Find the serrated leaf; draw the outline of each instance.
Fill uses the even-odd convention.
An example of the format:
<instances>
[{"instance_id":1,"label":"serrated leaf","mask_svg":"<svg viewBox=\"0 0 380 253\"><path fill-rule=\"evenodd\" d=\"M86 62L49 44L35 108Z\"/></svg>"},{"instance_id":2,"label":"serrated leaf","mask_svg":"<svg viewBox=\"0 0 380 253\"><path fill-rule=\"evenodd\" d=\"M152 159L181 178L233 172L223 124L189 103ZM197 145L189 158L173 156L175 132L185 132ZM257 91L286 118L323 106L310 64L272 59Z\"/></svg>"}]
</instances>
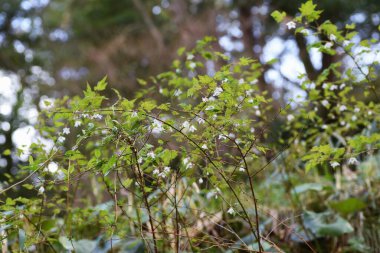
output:
<instances>
[{"instance_id":1,"label":"serrated leaf","mask_svg":"<svg viewBox=\"0 0 380 253\"><path fill-rule=\"evenodd\" d=\"M100 80L94 88L95 91L102 91L106 89L107 83L107 76L106 76L101 80Z\"/></svg>"},{"instance_id":2,"label":"serrated leaf","mask_svg":"<svg viewBox=\"0 0 380 253\"><path fill-rule=\"evenodd\" d=\"M276 10L277 11L272 12L271 15L275 20L278 23L282 22L283 20L286 16L286 12L280 12Z\"/></svg>"}]
</instances>

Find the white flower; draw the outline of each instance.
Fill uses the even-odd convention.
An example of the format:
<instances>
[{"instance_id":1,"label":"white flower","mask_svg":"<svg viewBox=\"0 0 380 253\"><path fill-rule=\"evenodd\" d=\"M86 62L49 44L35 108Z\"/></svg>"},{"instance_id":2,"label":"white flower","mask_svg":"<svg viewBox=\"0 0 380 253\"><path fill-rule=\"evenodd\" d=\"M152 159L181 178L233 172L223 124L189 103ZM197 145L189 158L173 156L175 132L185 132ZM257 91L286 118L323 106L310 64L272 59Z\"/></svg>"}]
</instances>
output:
<instances>
[{"instance_id":1,"label":"white flower","mask_svg":"<svg viewBox=\"0 0 380 253\"><path fill-rule=\"evenodd\" d=\"M346 47L350 45L350 41L346 40L344 40L342 44L344 48L345 47Z\"/></svg>"},{"instance_id":2,"label":"white flower","mask_svg":"<svg viewBox=\"0 0 380 253\"><path fill-rule=\"evenodd\" d=\"M372 111L368 111L368 115L371 116L373 112Z\"/></svg>"},{"instance_id":3,"label":"white flower","mask_svg":"<svg viewBox=\"0 0 380 253\"><path fill-rule=\"evenodd\" d=\"M240 78L238 82L238 84L243 84L244 83L244 79Z\"/></svg>"},{"instance_id":4,"label":"white flower","mask_svg":"<svg viewBox=\"0 0 380 253\"><path fill-rule=\"evenodd\" d=\"M89 114L82 114L82 116L81 114L82 118L89 118Z\"/></svg>"},{"instance_id":5,"label":"white flower","mask_svg":"<svg viewBox=\"0 0 380 253\"><path fill-rule=\"evenodd\" d=\"M38 195L39 193L40 195L44 193L45 192L45 188L42 186L41 186L38 191Z\"/></svg>"},{"instance_id":6,"label":"white flower","mask_svg":"<svg viewBox=\"0 0 380 253\"><path fill-rule=\"evenodd\" d=\"M189 68L194 69L196 67L196 63L192 62L189 64Z\"/></svg>"},{"instance_id":7,"label":"white flower","mask_svg":"<svg viewBox=\"0 0 380 253\"><path fill-rule=\"evenodd\" d=\"M162 94L163 94L163 90L162 87L159 87L159 93Z\"/></svg>"},{"instance_id":8,"label":"white flower","mask_svg":"<svg viewBox=\"0 0 380 253\"><path fill-rule=\"evenodd\" d=\"M346 125L346 123L347 122L343 121L341 122L340 123L341 127L342 126Z\"/></svg>"},{"instance_id":9,"label":"white flower","mask_svg":"<svg viewBox=\"0 0 380 253\"><path fill-rule=\"evenodd\" d=\"M205 108L206 112L208 110L214 110L216 108L213 106L209 106Z\"/></svg>"},{"instance_id":10,"label":"white flower","mask_svg":"<svg viewBox=\"0 0 380 253\"><path fill-rule=\"evenodd\" d=\"M192 124L189 128L189 132L195 132L197 130L195 126L193 125Z\"/></svg>"},{"instance_id":11,"label":"white flower","mask_svg":"<svg viewBox=\"0 0 380 253\"><path fill-rule=\"evenodd\" d=\"M341 105L339 108L339 109L341 112L347 110L347 107L345 105Z\"/></svg>"},{"instance_id":12,"label":"white flower","mask_svg":"<svg viewBox=\"0 0 380 253\"><path fill-rule=\"evenodd\" d=\"M142 164L143 161L142 157L139 157L137 162L140 164Z\"/></svg>"},{"instance_id":13,"label":"white flower","mask_svg":"<svg viewBox=\"0 0 380 253\"><path fill-rule=\"evenodd\" d=\"M355 165L359 163L357 159L355 157L351 157L350 159L349 157L348 164L353 165Z\"/></svg>"},{"instance_id":14,"label":"white flower","mask_svg":"<svg viewBox=\"0 0 380 253\"><path fill-rule=\"evenodd\" d=\"M158 168L157 168L153 170L153 175L158 175L160 172Z\"/></svg>"},{"instance_id":15,"label":"white flower","mask_svg":"<svg viewBox=\"0 0 380 253\"><path fill-rule=\"evenodd\" d=\"M331 85L330 88L331 91L339 89L338 88L338 86L336 85Z\"/></svg>"},{"instance_id":16,"label":"white flower","mask_svg":"<svg viewBox=\"0 0 380 253\"><path fill-rule=\"evenodd\" d=\"M326 84L328 83L323 83L322 86L323 89L326 89L328 85Z\"/></svg>"},{"instance_id":17,"label":"white flower","mask_svg":"<svg viewBox=\"0 0 380 253\"><path fill-rule=\"evenodd\" d=\"M182 128L186 128L185 129L189 128L190 124L188 121L184 121L182 124Z\"/></svg>"},{"instance_id":18,"label":"white flower","mask_svg":"<svg viewBox=\"0 0 380 253\"><path fill-rule=\"evenodd\" d=\"M288 115L287 116L287 120L290 121L294 120L295 117L291 114L290 114Z\"/></svg>"},{"instance_id":19,"label":"white flower","mask_svg":"<svg viewBox=\"0 0 380 253\"><path fill-rule=\"evenodd\" d=\"M178 89L174 92L174 96L178 96L177 97L181 95L182 93L183 92L179 89Z\"/></svg>"},{"instance_id":20,"label":"white flower","mask_svg":"<svg viewBox=\"0 0 380 253\"><path fill-rule=\"evenodd\" d=\"M74 127L76 127L76 128L82 125L82 122L78 120L76 122L75 120Z\"/></svg>"},{"instance_id":21,"label":"white flower","mask_svg":"<svg viewBox=\"0 0 380 253\"><path fill-rule=\"evenodd\" d=\"M206 122L205 121L203 118L199 117L197 117L196 120L198 123L198 124L202 124Z\"/></svg>"},{"instance_id":22,"label":"white flower","mask_svg":"<svg viewBox=\"0 0 380 253\"><path fill-rule=\"evenodd\" d=\"M234 133L229 133L228 136L230 139L234 139L236 137Z\"/></svg>"},{"instance_id":23,"label":"white flower","mask_svg":"<svg viewBox=\"0 0 380 253\"><path fill-rule=\"evenodd\" d=\"M63 129L63 134L67 134L65 135L70 134L70 128L66 127L64 128Z\"/></svg>"},{"instance_id":24,"label":"white flower","mask_svg":"<svg viewBox=\"0 0 380 253\"><path fill-rule=\"evenodd\" d=\"M139 114L135 111L133 111L131 115L131 117L137 117L138 115ZM161 122L160 121L160 123L161 123Z\"/></svg>"},{"instance_id":25,"label":"white flower","mask_svg":"<svg viewBox=\"0 0 380 253\"><path fill-rule=\"evenodd\" d=\"M158 134L164 131L163 124L162 122L155 119L153 121L152 128L153 126L152 131L153 134Z\"/></svg>"},{"instance_id":26,"label":"white flower","mask_svg":"<svg viewBox=\"0 0 380 253\"><path fill-rule=\"evenodd\" d=\"M330 34L329 37L330 40L332 41L336 41L336 36L334 34Z\"/></svg>"},{"instance_id":27,"label":"white flower","mask_svg":"<svg viewBox=\"0 0 380 253\"><path fill-rule=\"evenodd\" d=\"M239 171L244 172L245 171L244 167L240 167L239 170Z\"/></svg>"},{"instance_id":28,"label":"white flower","mask_svg":"<svg viewBox=\"0 0 380 253\"><path fill-rule=\"evenodd\" d=\"M171 168L167 166L165 168L164 166L164 171L165 173L169 173Z\"/></svg>"},{"instance_id":29,"label":"white flower","mask_svg":"<svg viewBox=\"0 0 380 253\"><path fill-rule=\"evenodd\" d=\"M288 29L291 30L291 29L295 29L296 27L296 23L293 21L291 21L286 24Z\"/></svg>"},{"instance_id":30,"label":"white flower","mask_svg":"<svg viewBox=\"0 0 380 253\"><path fill-rule=\"evenodd\" d=\"M219 140L225 140L228 138L224 135L220 134L218 137Z\"/></svg>"},{"instance_id":31,"label":"white flower","mask_svg":"<svg viewBox=\"0 0 380 253\"><path fill-rule=\"evenodd\" d=\"M151 151L147 153L147 156L153 159L155 158L155 153L152 151Z\"/></svg>"},{"instance_id":32,"label":"white flower","mask_svg":"<svg viewBox=\"0 0 380 253\"><path fill-rule=\"evenodd\" d=\"M251 96L251 94L252 94L254 90L252 89L250 89L245 92L247 96Z\"/></svg>"},{"instance_id":33,"label":"white flower","mask_svg":"<svg viewBox=\"0 0 380 253\"><path fill-rule=\"evenodd\" d=\"M330 161L330 165L334 168L341 165L340 164L340 163L336 161L332 161L331 163Z\"/></svg>"},{"instance_id":34,"label":"white flower","mask_svg":"<svg viewBox=\"0 0 380 253\"><path fill-rule=\"evenodd\" d=\"M199 184L202 184L203 183L203 179L201 178L198 180Z\"/></svg>"},{"instance_id":35,"label":"white flower","mask_svg":"<svg viewBox=\"0 0 380 253\"><path fill-rule=\"evenodd\" d=\"M324 46L325 49L330 49L333 45L333 43L329 42L327 42Z\"/></svg>"},{"instance_id":36,"label":"white flower","mask_svg":"<svg viewBox=\"0 0 380 253\"><path fill-rule=\"evenodd\" d=\"M256 110L255 114L257 115L255 116L260 116L261 114L260 110Z\"/></svg>"},{"instance_id":37,"label":"white flower","mask_svg":"<svg viewBox=\"0 0 380 253\"><path fill-rule=\"evenodd\" d=\"M204 144L200 147L203 149L208 149L208 148L206 144Z\"/></svg>"},{"instance_id":38,"label":"white flower","mask_svg":"<svg viewBox=\"0 0 380 253\"><path fill-rule=\"evenodd\" d=\"M355 106L354 112L358 113L359 111L360 113L360 108L356 107Z\"/></svg>"},{"instance_id":39,"label":"white flower","mask_svg":"<svg viewBox=\"0 0 380 253\"><path fill-rule=\"evenodd\" d=\"M194 55L192 54L188 54L187 56L187 60L191 60L194 59Z\"/></svg>"},{"instance_id":40,"label":"white flower","mask_svg":"<svg viewBox=\"0 0 380 253\"><path fill-rule=\"evenodd\" d=\"M57 142L62 143L64 142L66 138L63 136L59 136L57 140Z\"/></svg>"},{"instance_id":41,"label":"white flower","mask_svg":"<svg viewBox=\"0 0 380 253\"><path fill-rule=\"evenodd\" d=\"M339 88L342 89L347 85L344 83L342 83Z\"/></svg>"},{"instance_id":42,"label":"white flower","mask_svg":"<svg viewBox=\"0 0 380 253\"><path fill-rule=\"evenodd\" d=\"M47 167L47 171L49 171L51 173L56 173L58 170L58 164L54 162L50 162Z\"/></svg>"},{"instance_id":43,"label":"white flower","mask_svg":"<svg viewBox=\"0 0 380 253\"><path fill-rule=\"evenodd\" d=\"M162 172L158 175L158 176L162 178L165 178L166 177L166 173Z\"/></svg>"},{"instance_id":44,"label":"white flower","mask_svg":"<svg viewBox=\"0 0 380 253\"><path fill-rule=\"evenodd\" d=\"M231 207L227 210L227 213L231 214L229 215L234 215L235 214L235 210Z\"/></svg>"},{"instance_id":45,"label":"white flower","mask_svg":"<svg viewBox=\"0 0 380 253\"><path fill-rule=\"evenodd\" d=\"M223 92L223 89L220 87L218 87L214 90L213 95L213 96L217 97L218 96Z\"/></svg>"},{"instance_id":46,"label":"white flower","mask_svg":"<svg viewBox=\"0 0 380 253\"><path fill-rule=\"evenodd\" d=\"M206 97L202 97L202 102L207 102L209 99Z\"/></svg>"},{"instance_id":47,"label":"white flower","mask_svg":"<svg viewBox=\"0 0 380 253\"><path fill-rule=\"evenodd\" d=\"M213 96L210 96L209 99L209 101L215 101L217 99Z\"/></svg>"},{"instance_id":48,"label":"white flower","mask_svg":"<svg viewBox=\"0 0 380 253\"><path fill-rule=\"evenodd\" d=\"M329 102L327 100L323 100L322 102L321 100L321 104L325 107L328 107L329 106Z\"/></svg>"},{"instance_id":49,"label":"white flower","mask_svg":"<svg viewBox=\"0 0 380 253\"><path fill-rule=\"evenodd\" d=\"M357 120L357 116L355 115L354 114L351 118L352 121L356 121Z\"/></svg>"},{"instance_id":50,"label":"white flower","mask_svg":"<svg viewBox=\"0 0 380 253\"><path fill-rule=\"evenodd\" d=\"M328 127L328 126L324 124L324 125L321 126L322 129L327 129Z\"/></svg>"},{"instance_id":51,"label":"white flower","mask_svg":"<svg viewBox=\"0 0 380 253\"><path fill-rule=\"evenodd\" d=\"M188 169L193 167L193 163L190 162L190 158L186 157L185 159L184 157L183 164L185 165L185 169Z\"/></svg>"},{"instance_id":52,"label":"white flower","mask_svg":"<svg viewBox=\"0 0 380 253\"><path fill-rule=\"evenodd\" d=\"M94 119L102 119L103 116L100 114L95 114L91 117Z\"/></svg>"},{"instance_id":53,"label":"white flower","mask_svg":"<svg viewBox=\"0 0 380 253\"><path fill-rule=\"evenodd\" d=\"M248 103L253 103L254 101L252 98L248 100Z\"/></svg>"}]
</instances>

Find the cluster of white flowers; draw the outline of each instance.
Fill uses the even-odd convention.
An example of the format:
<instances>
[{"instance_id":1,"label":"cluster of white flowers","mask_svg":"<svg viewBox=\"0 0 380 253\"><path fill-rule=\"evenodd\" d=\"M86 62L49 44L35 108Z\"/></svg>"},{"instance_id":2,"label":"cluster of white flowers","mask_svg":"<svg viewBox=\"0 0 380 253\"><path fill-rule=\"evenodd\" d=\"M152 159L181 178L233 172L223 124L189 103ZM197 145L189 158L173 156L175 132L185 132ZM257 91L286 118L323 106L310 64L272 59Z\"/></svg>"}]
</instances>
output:
<instances>
[{"instance_id":1,"label":"cluster of white flowers","mask_svg":"<svg viewBox=\"0 0 380 253\"><path fill-rule=\"evenodd\" d=\"M183 163L185 167L186 170L192 168L194 167L192 166L194 166L192 162L191 162L189 157L187 157L183 159Z\"/></svg>"},{"instance_id":2,"label":"cluster of white flowers","mask_svg":"<svg viewBox=\"0 0 380 253\"><path fill-rule=\"evenodd\" d=\"M147 157L149 157L153 159L155 159L155 153L152 151L151 151L147 153Z\"/></svg>"},{"instance_id":3,"label":"cluster of white flowers","mask_svg":"<svg viewBox=\"0 0 380 253\"><path fill-rule=\"evenodd\" d=\"M231 206L227 211L228 214L233 215L235 214L235 211Z\"/></svg>"},{"instance_id":4,"label":"cluster of white flowers","mask_svg":"<svg viewBox=\"0 0 380 253\"><path fill-rule=\"evenodd\" d=\"M153 134L161 134L159 133L164 132L165 128L164 130L163 124L162 122L156 119L154 119L152 125L152 130L151 130Z\"/></svg>"},{"instance_id":5,"label":"cluster of white flowers","mask_svg":"<svg viewBox=\"0 0 380 253\"><path fill-rule=\"evenodd\" d=\"M103 118L104 117L100 114L97 113L93 115L92 118L93 119L99 119L99 120Z\"/></svg>"},{"instance_id":6,"label":"cluster of white flowers","mask_svg":"<svg viewBox=\"0 0 380 253\"><path fill-rule=\"evenodd\" d=\"M213 95L214 97L218 97L223 91L224 90L220 87L218 87L214 90Z\"/></svg>"},{"instance_id":7,"label":"cluster of white flowers","mask_svg":"<svg viewBox=\"0 0 380 253\"><path fill-rule=\"evenodd\" d=\"M182 125L182 127L185 133L186 132L195 132L197 130L195 126L190 124L188 121L184 121Z\"/></svg>"},{"instance_id":8,"label":"cluster of white flowers","mask_svg":"<svg viewBox=\"0 0 380 253\"><path fill-rule=\"evenodd\" d=\"M155 175L162 178L166 178L169 173L170 173L170 167L164 167L163 171L161 173L160 170L157 168L153 170L153 175Z\"/></svg>"}]
</instances>

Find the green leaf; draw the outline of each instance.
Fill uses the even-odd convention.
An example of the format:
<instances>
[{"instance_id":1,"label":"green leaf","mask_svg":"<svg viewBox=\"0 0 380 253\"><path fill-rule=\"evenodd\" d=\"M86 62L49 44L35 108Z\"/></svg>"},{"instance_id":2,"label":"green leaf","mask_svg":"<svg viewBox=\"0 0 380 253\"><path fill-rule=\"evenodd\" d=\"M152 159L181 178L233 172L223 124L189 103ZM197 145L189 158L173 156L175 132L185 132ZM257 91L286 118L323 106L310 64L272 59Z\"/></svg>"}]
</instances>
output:
<instances>
[{"instance_id":1,"label":"green leaf","mask_svg":"<svg viewBox=\"0 0 380 253\"><path fill-rule=\"evenodd\" d=\"M100 80L94 88L95 91L102 91L106 89L107 83L107 76L106 76L101 80Z\"/></svg>"},{"instance_id":2,"label":"green leaf","mask_svg":"<svg viewBox=\"0 0 380 253\"><path fill-rule=\"evenodd\" d=\"M357 198L348 198L348 199L341 201L339 201L331 202L330 205L333 209L337 211L343 215L351 214L363 209L367 206L366 203L361 200Z\"/></svg>"},{"instance_id":3,"label":"green leaf","mask_svg":"<svg viewBox=\"0 0 380 253\"><path fill-rule=\"evenodd\" d=\"M9 149L7 149L3 151L3 155L6 156L12 155L11 154L11 150Z\"/></svg>"},{"instance_id":4,"label":"green leaf","mask_svg":"<svg viewBox=\"0 0 380 253\"><path fill-rule=\"evenodd\" d=\"M323 190L324 186L318 183L304 183L306 184L297 185L292 191L293 194L299 194L308 191L319 191Z\"/></svg>"},{"instance_id":5,"label":"green leaf","mask_svg":"<svg viewBox=\"0 0 380 253\"><path fill-rule=\"evenodd\" d=\"M354 231L353 228L349 222L338 215L327 212L317 213L310 211L306 211L303 216L304 223L305 227L318 237L334 236L338 236L342 235L346 233L350 233Z\"/></svg>"},{"instance_id":6,"label":"green leaf","mask_svg":"<svg viewBox=\"0 0 380 253\"><path fill-rule=\"evenodd\" d=\"M97 242L95 241L84 239L83 240L75 241L73 241L73 245L76 253L84 253L93 252L97 246Z\"/></svg>"},{"instance_id":7,"label":"green leaf","mask_svg":"<svg viewBox=\"0 0 380 253\"><path fill-rule=\"evenodd\" d=\"M72 244L68 238L64 236L60 236L59 239L59 241L63 247L67 250L73 251L74 249Z\"/></svg>"},{"instance_id":8,"label":"green leaf","mask_svg":"<svg viewBox=\"0 0 380 253\"><path fill-rule=\"evenodd\" d=\"M142 86L146 86L147 84L147 82L145 80L141 79L137 79L138 84L140 84Z\"/></svg>"},{"instance_id":9,"label":"green leaf","mask_svg":"<svg viewBox=\"0 0 380 253\"><path fill-rule=\"evenodd\" d=\"M156 102L153 100L148 100L150 101L146 101L142 102L140 106L141 106L141 108L148 112L152 111L156 106Z\"/></svg>"},{"instance_id":10,"label":"green leaf","mask_svg":"<svg viewBox=\"0 0 380 253\"><path fill-rule=\"evenodd\" d=\"M21 252L24 248L24 246L26 238L26 234L24 230L23 229L19 229L18 232L19 244L19 248Z\"/></svg>"},{"instance_id":11,"label":"green leaf","mask_svg":"<svg viewBox=\"0 0 380 253\"><path fill-rule=\"evenodd\" d=\"M286 16L286 12L280 12L276 10L277 11L272 12L271 15L275 20L278 23L282 22L283 20Z\"/></svg>"},{"instance_id":12,"label":"green leaf","mask_svg":"<svg viewBox=\"0 0 380 253\"><path fill-rule=\"evenodd\" d=\"M302 4L300 8L299 9L301 13L301 16L305 17L309 23L318 19L319 19L320 15L322 12L323 11L318 11L315 9L317 5L313 4L312 0L310 0L303 4Z\"/></svg>"}]
</instances>

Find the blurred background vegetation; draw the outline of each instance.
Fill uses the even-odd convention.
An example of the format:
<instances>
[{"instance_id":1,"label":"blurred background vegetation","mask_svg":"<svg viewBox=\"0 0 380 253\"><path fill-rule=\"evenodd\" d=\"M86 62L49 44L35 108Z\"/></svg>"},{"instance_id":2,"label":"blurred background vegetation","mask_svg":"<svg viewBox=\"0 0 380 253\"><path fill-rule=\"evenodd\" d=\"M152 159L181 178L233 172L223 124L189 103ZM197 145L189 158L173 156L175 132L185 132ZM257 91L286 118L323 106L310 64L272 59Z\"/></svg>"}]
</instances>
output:
<instances>
[{"instance_id":1,"label":"blurred background vegetation","mask_svg":"<svg viewBox=\"0 0 380 253\"><path fill-rule=\"evenodd\" d=\"M339 53L333 56L316 51L308 51L307 46L313 42L289 32L285 25L278 25L270 15L274 10L284 10L289 15L285 18L291 20L297 13L302 0L289 1L263 0L143 0L0 0L0 155L0 180L4 183L17 173L17 168L25 162L16 155L17 149L31 142L38 111L48 106L48 102L62 96L80 94L88 82L92 84L107 75L111 86L119 90L122 96L131 98L138 88L137 78L155 75L168 69L177 55L177 49L181 47L192 48L198 40L206 36L213 36L217 38L216 47L234 57L247 56L259 60L264 65L264 73L258 83L259 88L273 98L274 112L286 105L290 98L298 96L305 98L306 94L301 90L297 73L305 73L311 80L315 80L331 63L346 61ZM380 23L380 2L376 0L321 0L316 2L323 11L321 22L328 19L342 27L348 23L356 23L359 33L354 39L358 41L368 38L380 39L378 27ZM209 62L206 69L211 73L216 67L214 62ZM274 58L279 60L273 65L265 64ZM276 129L276 121L269 128ZM275 186L277 178L272 178ZM376 158L372 163L378 165Z\"/></svg>"}]
</instances>

